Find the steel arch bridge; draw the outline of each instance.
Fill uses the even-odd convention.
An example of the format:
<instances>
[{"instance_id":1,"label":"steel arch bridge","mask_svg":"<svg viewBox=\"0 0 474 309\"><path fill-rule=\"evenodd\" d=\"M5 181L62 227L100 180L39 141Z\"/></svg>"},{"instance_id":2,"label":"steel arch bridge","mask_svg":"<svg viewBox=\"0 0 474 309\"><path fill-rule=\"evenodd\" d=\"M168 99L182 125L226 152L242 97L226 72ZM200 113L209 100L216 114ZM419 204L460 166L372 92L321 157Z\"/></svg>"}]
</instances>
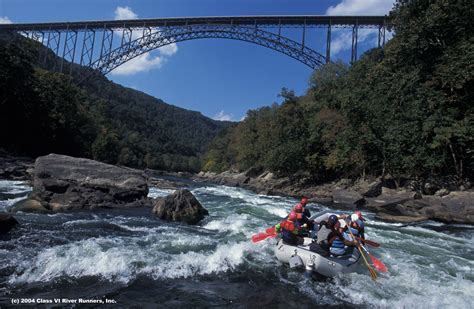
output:
<instances>
[{"instance_id":1,"label":"steel arch bridge","mask_svg":"<svg viewBox=\"0 0 474 309\"><path fill-rule=\"evenodd\" d=\"M73 66L69 63L74 63L100 71L104 75L128 61L144 53L173 43L196 39L215 38L238 40L248 42L269 48L289 56L314 69L330 61L331 45L331 33L334 28L352 28L352 44L351 63L357 61L358 28L370 28L378 30L378 47L385 45L385 33L389 21L387 16L236 16L234 17L198 17L102 21L23 24L8 24L0 25L0 32L17 33L40 42L44 47L39 55L40 61L46 67L49 50L53 51L61 60L52 62L51 70L72 74ZM307 28L326 28L326 55L324 56L308 46ZM299 42L282 35L282 29L291 28L299 30L302 38Z\"/></svg>"}]
</instances>

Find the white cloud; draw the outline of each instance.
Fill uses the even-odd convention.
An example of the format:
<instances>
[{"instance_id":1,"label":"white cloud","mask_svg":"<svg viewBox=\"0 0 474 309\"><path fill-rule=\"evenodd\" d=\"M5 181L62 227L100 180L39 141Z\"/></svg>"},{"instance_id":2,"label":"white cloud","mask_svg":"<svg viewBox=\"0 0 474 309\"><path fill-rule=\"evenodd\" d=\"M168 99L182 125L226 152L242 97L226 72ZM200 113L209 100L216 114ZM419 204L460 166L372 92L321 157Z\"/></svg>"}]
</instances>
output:
<instances>
[{"instance_id":1,"label":"white cloud","mask_svg":"<svg viewBox=\"0 0 474 309\"><path fill-rule=\"evenodd\" d=\"M175 42L157 49L159 50L160 56L152 56L149 51L119 66L110 73L113 75L132 75L140 72L144 72L159 68L163 65L167 58L173 55L178 51L178 47ZM122 7L118 6L114 12L114 20L137 19L138 15L128 6ZM141 30L135 31L132 30L131 39L135 40L141 37L143 32ZM122 39L123 34L122 31L116 31L115 34ZM158 29L152 29L152 33L158 32Z\"/></svg>"},{"instance_id":2,"label":"white cloud","mask_svg":"<svg viewBox=\"0 0 474 309\"><path fill-rule=\"evenodd\" d=\"M117 7L114 13L115 14L114 19L116 20L120 20L137 19L138 17L138 15L137 14L133 12L131 8L127 6L125 7L119 7L121 6Z\"/></svg>"},{"instance_id":3,"label":"white cloud","mask_svg":"<svg viewBox=\"0 0 474 309\"><path fill-rule=\"evenodd\" d=\"M164 46L157 49L159 50L161 55L167 56L171 56L175 54L177 52L178 48L177 44L176 43L172 43Z\"/></svg>"},{"instance_id":4,"label":"white cloud","mask_svg":"<svg viewBox=\"0 0 474 309\"><path fill-rule=\"evenodd\" d=\"M387 15L392 8L394 3L394 0L342 0L339 4L329 7L326 12L327 15ZM352 46L352 29L333 29L333 37L331 43L331 56L337 55L340 52L346 50L350 50ZM371 40L374 47L376 47L378 42L378 29L368 29L358 28L358 44ZM390 39L392 35L387 32L386 40Z\"/></svg>"},{"instance_id":5,"label":"white cloud","mask_svg":"<svg viewBox=\"0 0 474 309\"><path fill-rule=\"evenodd\" d=\"M2 17L0 17L0 24L9 24L14 23L6 16Z\"/></svg>"},{"instance_id":6,"label":"white cloud","mask_svg":"<svg viewBox=\"0 0 474 309\"><path fill-rule=\"evenodd\" d=\"M352 29L334 29L333 32L334 36L331 42L331 56L337 55L340 51L349 50L352 48ZM375 47L377 46L378 34L378 29L366 29L358 28L358 44L368 41L372 40L371 44Z\"/></svg>"},{"instance_id":7,"label":"white cloud","mask_svg":"<svg viewBox=\"0 0 474 309\"><path fill-rule=\"evenodd\" d=\"M395 0L342 0L342 2L334 6L329 7L326 12L327 15L385 15L389 13L393 6Z\"/></svg>"},{"instance_id":8,"label":"white cloud","mask_svg":"<svg viewBox=\"0 0 474 309\"><path fill-rule=\"evenodd\" d=\"M224 121L232 121L233 115L234 114L225 114L223 110L222 110L212 118L215 120Z\"/></svg>"},{"instance_id":9,"label":"white cloud","mask_svg":"<svg viewBox=\"0 0 474 309\"><path fill-rule=\"evenodd\" d=\"M163 64L165 60L163 57L157 56L153 56L148 52L134 58L134 59L130 60L123 64L118 67L111 72L112 75L133 75L140 72L146 72L152 69L156 68L160 68Z\"/></svg>"}]
</instances>

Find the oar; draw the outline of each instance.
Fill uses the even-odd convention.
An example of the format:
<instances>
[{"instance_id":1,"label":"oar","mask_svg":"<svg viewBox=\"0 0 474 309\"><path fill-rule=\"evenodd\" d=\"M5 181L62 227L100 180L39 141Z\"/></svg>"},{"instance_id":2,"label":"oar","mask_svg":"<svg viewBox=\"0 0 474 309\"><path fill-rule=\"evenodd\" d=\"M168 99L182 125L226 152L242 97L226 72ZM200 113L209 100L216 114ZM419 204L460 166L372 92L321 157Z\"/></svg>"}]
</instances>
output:
<instances>
[{"instance_id":1,"label":"oar","mask_svg":"<svg viewBox=\"0 0 474 309\"><path fill-rule=\"evenodd\" d=\"M277 233L258 233L260 234L256 234L251 237L252 242L255 243L264 240L268 238L272 238L277 236Z\"/></svg>"},{"instance_id":2,"label":"oar","mask_svg":"<svg viewBox=\"0 0 474 309\"><path fill-rule=\"evenodd\" d=\"M350 228L350 226L348 229L353 239L357 244L359 251L368 269L371 276L372 280L376 281L377 277L377 275L375 271L370 265L369 263L368 263L360 244L355 238Z\"/></svg>"},{"instance_id":3,"label":"oar","mask_svg":"<svg viewBox=\"0 0 474 309\"><path fill-rule=\"evenodd\" d=\"M372 261L375 268L381 272L386 272L388 271L387 267L383 264L383 262L378 259L369 252L366 248L362 246L362 247L367 254L368 254Z\"/></svg>"},{"instance_id":4,"label":"oar","mask_svg":"<svg viewBox=\"0 0 474 309\"><path fill-rule=\"evenodd\" d=\"M376 242L369 240L361 238L357 236L355 236L355 240L356 238L357 240L363 242L361 243L367 244L369 245L377 248L380 247L380 244Z\"/></svg>"},{"instance_id":5,"label":"oar","mask_svg":"<svg viewBox=\"0 0 474 309\"><path fill-rule=\"evenodd\" d=\"M267 228L266 231L267 234L272 234L276 233L275 228L276 227L269 227L271 228Z\"/></svg>"}]
</instances>

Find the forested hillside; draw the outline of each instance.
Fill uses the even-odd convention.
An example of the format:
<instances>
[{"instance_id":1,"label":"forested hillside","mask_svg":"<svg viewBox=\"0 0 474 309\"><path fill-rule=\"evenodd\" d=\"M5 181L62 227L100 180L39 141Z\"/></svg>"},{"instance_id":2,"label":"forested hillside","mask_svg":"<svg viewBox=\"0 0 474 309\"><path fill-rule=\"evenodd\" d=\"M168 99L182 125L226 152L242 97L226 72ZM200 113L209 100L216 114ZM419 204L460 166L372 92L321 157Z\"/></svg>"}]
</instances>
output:
<instances>
[{"instance_id":1,"label":"forested hillside","mask_svg":"<svg viewBox=\"0 0 474 309\"><path fill-rule=\"evenodd\" d=\"M186 171L197 171L201 168L200 156L209 142L214 138L219 131L232 123L211 120L197 112L189 111L167 104L160 100L138 91L115 84L96 72L91 75L78 86L76 82L87 72L75 64L74 69L76 78L72 80L69 76L45 70L38 65L38 52L39 44L19 37L3 36L0 41L0 147L24 155L37 156L53 152L58 153L93 158L104 162L134 167ZM58 61L51 52L47 61Z\"/></svg>"},{"instance_id":2,"label":"forested hillside","mask_svg":"<svg viewBox=\"0 0 474 309\"><path fill-rule=\"evenodd\" d=\"M204 158L204 170L215 171L234 169L243 171L251 167L266 169L281 175L310 174L315 181L323 181L340 177L350 177L390 175L395 179L416 178L444 175L457 175L462 178L473 176L474 98L474 39L473 34L474 6L468 1L451 1L447 0L425 1L398 1L391 15L395 35L384 48L369 51L356 63L350 67L343 63L331 63L314 72L306 95L297 98L291 91L283 90L284 103L250 111L244 121L220 134L212 143Z\"/></svg>"}]
</instances>

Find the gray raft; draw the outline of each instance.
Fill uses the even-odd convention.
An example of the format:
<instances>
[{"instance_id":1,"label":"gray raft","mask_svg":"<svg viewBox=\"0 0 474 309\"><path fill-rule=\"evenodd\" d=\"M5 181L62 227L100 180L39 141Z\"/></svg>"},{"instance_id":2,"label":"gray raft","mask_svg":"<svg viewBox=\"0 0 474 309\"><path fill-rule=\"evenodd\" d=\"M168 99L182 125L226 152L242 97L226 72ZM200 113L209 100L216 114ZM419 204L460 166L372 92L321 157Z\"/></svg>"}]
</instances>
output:
<instances>
[{"instance_id":1,"label":"gray raft","mask_svg":"<svg viewBox=\"0 0 474 309\"><path fill-rule=\"evenodd\" d=\"M347 254L339 257L322 256L319 254L310 250L309 245L314 241L310 238L305 238L304 245L298 246L292 246L283 243L281 239L278 242L275 248L275 254L280 262L287 264L292 268L304 267L307 272L315 272L327 277L333 277L341 273L349 273L353 272L357 269L361 255L356 248L352 248ZM331 213L323 213L311 218L317 223L328 218Z\"/></svg>"}]
</instances>

